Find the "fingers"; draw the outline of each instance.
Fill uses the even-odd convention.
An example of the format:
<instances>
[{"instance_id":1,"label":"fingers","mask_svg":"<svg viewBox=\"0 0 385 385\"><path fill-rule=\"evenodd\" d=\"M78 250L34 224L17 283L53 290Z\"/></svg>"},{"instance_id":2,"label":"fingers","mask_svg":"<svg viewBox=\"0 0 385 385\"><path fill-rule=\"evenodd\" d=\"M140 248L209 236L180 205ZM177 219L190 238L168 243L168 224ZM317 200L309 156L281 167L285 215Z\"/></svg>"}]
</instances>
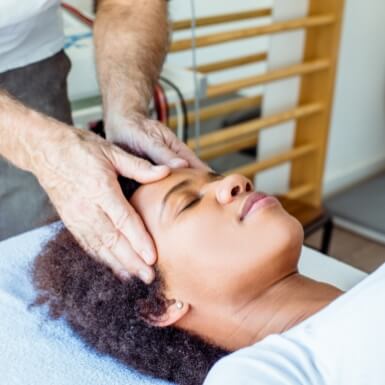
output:
<instances>
[{"instance_id":1,"label":"fingers","mask_svg":"<svg viewBox=\"0 0 385 385\"><path fill-rule=\"evenodd\" d=\"M63 218L65 225L71 232L82 246L87 251L96 259L110 267L116 276L124 280L134 275L138 277L146 283L151 283L154 278L154 272L133 249L130 243L116 227L108 216L99 208L88 201L81 203L77 203L76 207L83 206L87 212L87 217L79 217L79 212L75 213L74 211L66 212Z\"/></svg>"},{"instance_id":2,"label":"fingers","mask_svg":"<svg viewBox=\"0 0 385 385\"><path fill-rule=\"evenodd\" d=\"M115 275L124 281L128 279L129 279L130 275L123 265L119 262L118 258L106 247L104 245L100 245L98 251L97 250L98 256L98 258L104 263L111 268Z\"/></svg>"},{"instance_id":3,"label":"fingers","mask_svg":"<svg viewBox=\"0 0 385 385\"><path fill-rule=\"evenodd\" d=\"M152 239L144 225L142 220L135 210L126 199L123 194L117 181L115 181L110 183L110 190L99 203L100 208L102 209L111 220L113 224L116 228L129 243L134 253L135 253L145 262L150 265L156 262L156 250Z\"/></svg>"},{"instance_id":4,"label":"fingers","mask_svg":"<svg viewBox=\"0 0 385 385\"><path fill-rule=\"evenodd\" d=\"M116 146L112 146L109 150L104 150L107 156L113 164L118 173L124 176L135 180L141 183L150 183L161 179L167 176L170 172L169 166L161 165L153 165L148 161L130 154Z\"/></svg>"},{"instance_id":5,"label":"fingers","mask_svg":"<svg viewBox=\"0 0 385 385\"><path fill-rule=\"evenodd\" d=\"M132 249L129 244L121 234L114 245L109 242L109 246L103 245L99 248L98 254L103 261L109 266L118 277L124 281L128 279L133 275L137 276L144 282L148 284L152 282L154 278L154 273L153 269L144 263Z\"/></svg>"},{"instance_id":6,"label":"fingers","mask_svg":"<svg viewBox=\"0 0 385 385\"><path fill-rule=\"evenodd\" d=\"M211 169L210 167L197 157L197 155L184 143L177 138L173 133L169 132L166 138L166 142L172 151L174 153L188 162L189 166L195 168L202 169L206 171Z\"/></svg>"},{"instance_id":7,"label":"fingers","mask_svg":"<svg viewBox=\"0 0 385 385\"><path fill-rule=\"evenodd\" d=\"M133 275L137 276L146 283L150 283L154 278L154 270L144 262L141 256L137 254L130 243L111 220L107 216L102 209L98 209L96 213L97 218L94 222L93 231L95 233L88 232L88 236L86 240L87 246L101 261L110 267L117 276L124 280Z\"/></svg>"},{"instance_id":8,"label":"fingers","mask_svg":"<svg viewBox=\"0 0 385 385\"><path fill-rule=\"evenodd\" d=\"M173 151L166 145L162 143L159 143L154 146L149 146L148 153L153 160L158 164L165 164L172 168L188 168L189 164L188 160L185 159L177 154Z\"/></svg>"},{"instance_id":9,"label":"fingers","mask_svg":"<svg viewBox=\"0 0 385 385\"><path fill-rule=\"evenodd\" d=\"M176 141L173 146L175 150L178 154L180 156L188 161L190 167L200 169L207 171L210 171L211 169L208 165L198 158L197 156L187 145L180 141Z\"/></svg>"},{"instance_id":10,"label":"fingers","mask_svg":"<svg viewBox=\"0 0 385 385\"><path fill-rule=\"evenodd\" d=\"M120 137L120 141L128 145L128 147L135 147L150 158L156 163L160 165L165 165L171 168L176 168L191 167L201 169L206 171L211 169L209 166L199 159L196 155L188 146L178 139L172 131L162 124L153 120L143 117L141 121L141 129L135 126L129 131L135 133L135 139L126 133ZM119 151L113 151L114 163L120 174L133 178L140 182L145 183L158 180L168 175L169 171L168 172L163 169L155 170L152 174L151 164L143 159L137 158L125 152L119 148ZM133 162L127 162L128 158L133 159Z\"/></svg>"},{"instance_id":11,"label":"fingers","mask_svg":"<svg viewBox=\"0 0 385 385\"><path fill-rule=\"evenodd\" d=\"M145 148L148 155L158 164L165 164L172 168L189 167L200 168L206 170L211 169L203 162L202 162L190 148L176 137L174 133L168 128L157 122L157 131L153 128L155 132L158 132L159 139L155 142L153 140L147 141L147 148Z\"/></svg>"}]
</instances>

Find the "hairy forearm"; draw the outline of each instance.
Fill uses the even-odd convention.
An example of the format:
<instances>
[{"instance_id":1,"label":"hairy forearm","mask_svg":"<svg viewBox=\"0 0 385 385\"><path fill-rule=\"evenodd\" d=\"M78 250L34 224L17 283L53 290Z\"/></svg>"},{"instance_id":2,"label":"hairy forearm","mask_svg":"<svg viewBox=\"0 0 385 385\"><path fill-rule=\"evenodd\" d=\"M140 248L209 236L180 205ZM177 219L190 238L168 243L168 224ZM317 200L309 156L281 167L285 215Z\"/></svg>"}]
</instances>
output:
<instances>
[{"instance_id":1,"label":"hairy forearm","mask_svg":"<svg viewBox=\"0 0 385 385\"><path fill-rule=\"evenodd\" d=\"M38 176L40 166L46 153L46 149L55 138L60 142L60 137L68 130L65 125L57 121L26 107L5 92L0 89L0 155L16 166L24 170L29 171Z\"/></svg>"},{"instance_id":2,"label":"hairy forearm","mask_svg":"<svg viewBox=\"0 0 385 385\"><path fill-rule=\"evenodd\" d=\"M132 112L144 114L148 114L148 107L153 91L154 85L158 78L168 47L168 35L167 4L165 0L105 0L99 2L94 31L96 51L96 58L106 123L108 128L109 123L113 124L114 117L126 116Z\"/></svg>"}]
</instances>

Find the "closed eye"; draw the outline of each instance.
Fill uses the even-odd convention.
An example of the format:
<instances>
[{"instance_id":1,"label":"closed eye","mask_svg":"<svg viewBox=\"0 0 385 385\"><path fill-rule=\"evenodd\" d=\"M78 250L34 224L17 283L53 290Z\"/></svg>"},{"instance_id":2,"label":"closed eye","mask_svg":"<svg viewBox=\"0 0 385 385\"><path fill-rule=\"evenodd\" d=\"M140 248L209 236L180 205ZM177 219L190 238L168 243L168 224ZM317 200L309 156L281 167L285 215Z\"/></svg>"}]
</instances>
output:
<instances>
[{"instance_id":1,"label":"closed eye","mask_svg":"<svg viewBox=\"0 0 385 385\"><path fill-rule=\"evenodd\" d=\"M201 201L202 198L199 196L197 197L188 203L181 211L181 212L186 210L194 206Z\"/></svg>"}]
</instances>

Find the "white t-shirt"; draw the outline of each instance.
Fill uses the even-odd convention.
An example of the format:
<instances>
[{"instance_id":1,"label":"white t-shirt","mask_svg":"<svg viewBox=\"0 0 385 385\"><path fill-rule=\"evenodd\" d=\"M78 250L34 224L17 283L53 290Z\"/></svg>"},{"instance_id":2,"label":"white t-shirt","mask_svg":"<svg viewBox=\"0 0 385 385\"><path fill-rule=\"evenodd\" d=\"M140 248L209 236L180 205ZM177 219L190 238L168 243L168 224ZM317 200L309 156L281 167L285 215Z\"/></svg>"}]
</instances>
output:
<instances>
[{"instance_id":1,"label":"white t-shirt","mask_svg":"<svg viewBox=\"0 0 385 385\"><path fill-rule=\"evenodd\" d=\"M385 384L385 263L380 268L319 312L284 333L269 336L254 345L235 352L223 358L211 370L203 385L221 385L225 384L248 385L376 385Z\"/></svg>"},{"instance_id":2,"label":"white t-shirt","mask_svg":"<svg viewBox=\"0 0 385 385\"><path fill-rule=\"evenodd\" d=\"M42 60L51 56L61 50L64 45L64 35L61 15L59 7L59 0L0 0L0 73Z\"/></svg>"}]
</instances>

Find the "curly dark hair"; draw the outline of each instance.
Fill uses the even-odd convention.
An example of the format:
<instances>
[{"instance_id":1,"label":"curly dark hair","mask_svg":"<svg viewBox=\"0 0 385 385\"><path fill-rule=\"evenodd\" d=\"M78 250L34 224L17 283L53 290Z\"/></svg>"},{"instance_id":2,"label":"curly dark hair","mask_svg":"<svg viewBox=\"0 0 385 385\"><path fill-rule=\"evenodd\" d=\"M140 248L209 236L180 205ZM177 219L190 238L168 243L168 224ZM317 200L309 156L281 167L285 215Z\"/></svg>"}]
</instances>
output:
<instances>
[{"instance_id":1,"label":"curly dark hair","mask_svg":"<svg viewBox=\"0 0 385 385\"><path fill-rule=\"evenodd\" d=\"M48 304L49 314L53 319L63 317L77 334L88 344L98 351L112 356L143 373L183 385L201 385L211 366L227 352L195 335L175 327L158 327L151 325L150 320L163 314L169 302L164 295L165 284L160 271L156 269L155 280L149 286L133 276L127 283L119 280L108 267L94 260L88 253L83 250L68 230L64 227L44 247L34 262L32 271L33 281L37 292L36 305ZM120 176L119 181L126 198L129 199L139 184Z\"/></svg>"}]
</instances>

